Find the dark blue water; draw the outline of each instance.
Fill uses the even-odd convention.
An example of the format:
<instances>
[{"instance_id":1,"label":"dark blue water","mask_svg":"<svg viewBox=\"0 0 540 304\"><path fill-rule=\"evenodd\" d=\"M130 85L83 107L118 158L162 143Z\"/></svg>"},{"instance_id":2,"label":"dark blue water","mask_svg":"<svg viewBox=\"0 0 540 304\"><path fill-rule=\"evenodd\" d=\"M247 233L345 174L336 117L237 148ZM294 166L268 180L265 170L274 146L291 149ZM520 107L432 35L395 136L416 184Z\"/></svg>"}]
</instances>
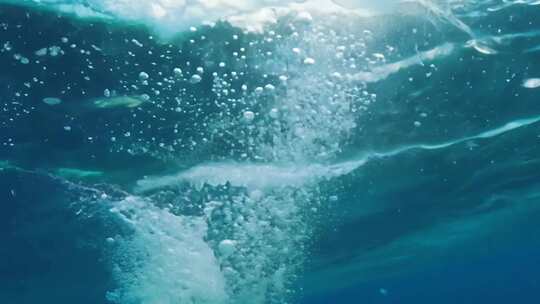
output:
<instances>
[{"instance_id":1,"label":"dark blue water","mask_svg":"<svg viewBox=\"0 0 540 304\"><path fill-rule=\"evenodd\" d=\"M41 3L0 1L0 144L0 303L236 304L257 303L538 303L540 262L540 158L540 79L538 6L531 2L472 1L462 5L425 1L404 5L392 2L397 8L372 17L349 15L356 3L340 3L346 7L341 13L320 16L312 7L289 10L257 32L232 18L208 27L193 19L158 17L161 11L147 1L132 2L133 15L123 14L99 1L45 1ZM208 11L208 18L228 19L222 8ZM98 15L88 19L68 12L75 8Z\"/></svg>"},{"instance_id":2,"label":"dark blue water","mask_svg":"<svg viewBox=\"0 0 540 304\"><path fill-rule=\"evenodd\" d=\"M492 252L488 255L477 258L462 257L458 260L444 260L444 266L432 266L415 273L393 279L383 280L378 280L323 296L311 297L303 302L308 303L354 303L361 300L367 303L457 303L475 303L487 301L491 303L506 303L517 300L527 303L535 303L538 299L536 292L539 282L535 274L538 270L538 246L530 246L530 244L516 243L512 249L505 252Z\"/></svg>"}]
</instances>

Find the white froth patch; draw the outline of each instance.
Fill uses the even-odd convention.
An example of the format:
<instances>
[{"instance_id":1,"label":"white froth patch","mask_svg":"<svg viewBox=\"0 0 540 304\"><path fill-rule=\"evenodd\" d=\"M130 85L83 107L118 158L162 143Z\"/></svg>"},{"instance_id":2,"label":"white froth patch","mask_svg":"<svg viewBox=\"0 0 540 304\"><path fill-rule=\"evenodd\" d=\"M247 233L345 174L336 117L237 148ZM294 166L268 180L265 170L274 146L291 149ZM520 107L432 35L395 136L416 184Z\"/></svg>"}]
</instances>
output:
<instances>
[{"instance_id":1,"label":"white froth patch","mask_svg":"<svg viewBox=\"0 0 540 304\"><path fill-rule=\"evenodd\" d=\"M230 183L235 186L241 186L250 189L256 189L267 190L286 187L298 187L321 180L328 179L350 173L353 170L365 163L365 160L361 159L351 162L343 162L330 165L316 164L308 164L304 165L296 164L260 164L238 163L231 162L227 163L212 163L204 165L200 165L173 175L143 179L138 181L136 190L142 192L169 186L173 186L185 182L200 186L204 184L208 184L216 186Z\"/></svg>"},{"instance_id":2,"label":"white froth patch","mask_svg":"<svg viewBox=\"0 0 540 304\"><path fill-rule=\"evenodd\" d=\"M374 15L376 11L371 9L371 4L367 1L362 1L352 8L344 7L331 0L308 0L306 1L269 1L270 5L264 5L256 9L228 16L224 19L236 26L246 29L250 31L259 32L263 31L265 25L271 23L276 23L278 19L287 15L293 15L298 22L311 22L315 19L320 18L325 18L329 15L354 16L361 16L365 17Z\"/></svg>"},{"instance_id":3,"label":"white froth patch","mask_svg":"<svg viewBox=\"0 0 540 304\"><path fill-rule=\"evenodd\" d=\"M274 23L281 17L291 14L296 15L297 20L301 22L310 22L317 17L338 14L368 16L380 11L381 5L374 4L369 1L356 1L354 6L342 6L331 0L309 0L305 1L289 0L196 0L192 1L184 0L85 0L72 1L68 3L60 3L56 0L34 0L24 4L31 3L74 15L81 18L88 18L121 19L127 21L147 24L165 36L184 31L193 26L204 24L213 24L218 21L228 21L235 25L251 31L262 31L265 24ZM395 0L386 0L391 2Z\"/></svg>"},{"instance_id":4,"label":"white froth patch","mask_svg":"<svg viewBox=\"0 0 540 304\"><path fill-rule=\"evenodd\" d=\"M225 303L227 299L225 284L225 280L212 250L204 240L207 233L207 225L204 218L199 217L177 216L166 210L158 208L140 198L134 197L129 197L115 205L111 212L116 214L133 229L133 235L126 239L117 239L114 243L118 243L116 254L113 258L115 278L120 287L116 290L108 293L107 298L114 303Z\"/></svg>"}]
</instances>

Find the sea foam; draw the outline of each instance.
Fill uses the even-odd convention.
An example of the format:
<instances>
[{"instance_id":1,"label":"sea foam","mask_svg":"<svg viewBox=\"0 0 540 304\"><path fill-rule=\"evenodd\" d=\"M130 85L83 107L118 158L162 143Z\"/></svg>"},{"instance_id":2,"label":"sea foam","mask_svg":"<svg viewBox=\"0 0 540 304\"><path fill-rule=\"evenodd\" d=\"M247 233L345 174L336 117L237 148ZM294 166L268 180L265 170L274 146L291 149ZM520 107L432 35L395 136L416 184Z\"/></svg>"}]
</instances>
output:
<instances>
[{"instance_id":1,"label":"sea foam","mask_svg":"<svg viewBox=\"0 0 540 304\"><path fill-rule=\"evenodd\" d=\"M62 1L58 0L24 0L20 1L4 0L4 2L34 6L70 14L80 18L91 18L106 19L145 24L154 29L159 35L168 36L205 24L213 24L218 21L227 21L235 25L251 31L259 31L263 29L264 24L276 22L280 17L291 14L296 15L297 18L308 21L314 16L337 14L371 15L385 11L399 0L384 0L384 5L374 4L367 0L353 1L309 0L305 1L283 0L244 0L240 1L224 0L85 0Z\"/></svg>"}]
</instances>

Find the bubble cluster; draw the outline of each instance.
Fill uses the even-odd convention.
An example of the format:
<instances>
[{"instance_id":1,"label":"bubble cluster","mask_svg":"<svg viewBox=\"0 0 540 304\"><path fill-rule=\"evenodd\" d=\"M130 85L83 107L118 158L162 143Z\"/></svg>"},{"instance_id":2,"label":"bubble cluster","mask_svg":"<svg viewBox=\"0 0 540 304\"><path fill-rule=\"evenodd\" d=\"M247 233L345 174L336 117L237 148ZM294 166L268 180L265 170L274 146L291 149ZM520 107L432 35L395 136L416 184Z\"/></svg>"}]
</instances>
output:
<instances>
[{"instance_id":1,"label":"bubble cluster","mask_svg":"<svg viewBox=\"0 0 540 304\"><path fill-rule=\"evenodd\" d=\"M307 13L294 13L269 26L261 33L251 33L224 24L196 27L171 43L159 41L147 33L112 33L86 38L63 33L48 44L31 46L31 52L21 51L18 42L4 42L4 53L21 55L12 63L34 68L33 73L23 84L13 84L13 94L9 112L56 110L51 127L62 136L69 134L80 142L78 157L97 158L148 157L169 164L182 164L186 167L210 161L267 164L274 170L282 170L283 181L277 180L266 188L227 182L217 185L199 185L187 181L169 189L152 189L155 195L147 199L133 197L120 202L110 211L134 231L129 238L110 237L107 242L116 252L113 258L115 279L120 286L108 294L109 300L116 303L149 302L177 303L287 303L294 294L294 282L305 261L313 224L322 203L318 182L323 176L306 177L304 182L285 183L295 177L289 167L328 162L339 157L364 113L376 99L367 90L365 84L349 77L367 62L380 63L386 59L383 55L368 56L366 44L371 34L354 31L354 19L340 22L319 20ZM4 142L17 146L15 137ZM241 174L268 174L262 171ZM49 133L42 136L49 140Z\"/></svg>"}]
</instances>

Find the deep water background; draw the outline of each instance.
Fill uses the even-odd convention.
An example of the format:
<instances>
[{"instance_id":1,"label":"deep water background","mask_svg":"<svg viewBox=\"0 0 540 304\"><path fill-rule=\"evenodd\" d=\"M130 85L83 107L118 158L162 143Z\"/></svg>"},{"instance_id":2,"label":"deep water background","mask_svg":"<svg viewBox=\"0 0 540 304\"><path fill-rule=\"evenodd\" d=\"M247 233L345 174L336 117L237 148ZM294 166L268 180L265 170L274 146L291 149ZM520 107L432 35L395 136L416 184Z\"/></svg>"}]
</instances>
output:
<instances>
[{"instance_id":1,"label":"deep water background","mask_svg":"<svg viewBox=\"0 0 540 304\"><path fill-rule=\"evenodd\" d=\"M157 72L172 70L170 62L203 61L199 56L207 46L193 46L185 36L165 45L141 26L84 22L50 12L0 5L0 23L9 25L0 35L0 45L9 40L21 54L31 53L64 37L88 50L92 44L106 50L86 56L73 52L47 64L49 69L59 72L44 85L27 88L21 85L44 72L36 65L20 66L11 55L0 54L0 105L0 159L10 163L0 170L0 302L17 304L44 303L106 303L105 294L115 287L107 256L109 247L103 236L112 232L127 236L132 232L106 212L114 200L120 200L139 177L156 172L163 173L227 155L230 148L225 142L182 151L176 159L151 145L145 147L152 153L131 153L108 139L133 127L133 117L120 109L101 112L86 108L83 101L102 96L104 87L128 94L131 83L137 82L139 70ZM294 284L299 291L295 297L296 303L540 303L540 226L540 125L531 124L493 138L483 138L432 151L414 149L395 156L373 160L350 174L320 183L321 192L338 197L323 208L325 213L309 246L310 257ZM443 143L491 130L511 121L540 115L539 91L522 87L523 79L540 77L539 53L524 51L540 44L539 37L531 36L494 46L499 53L489 56L463 46L453 54L433 61L436 69L427 64L404 69L366 87L377 95L377 101L361 118L341 156L344 160L362 151L383 151L418 143ZM414 56L418 49L429 49L447 41L462 46L470 37L450 26L436 26L429 21L404 16L387 27L368 20L365 25L382 36L371 45L374 53L391 44L403 51L390 61ZM185 94L198 96L191 112L176 114L158 107L138 112L137 120L157 126L143 136L171 140L170 124L181 123L179 138L196 138L207 131L200 117L211 117L220 111L211 101L210 80ZM533 31L540 27L538 6L517 6L480 18L462 17L480 36ZM54 176L59 166L106 172L102 177L69 178ZM40 102L46 96L57 96L69 81L73 90L64 94L62 107L53 108ZM137 71L128 63L133 37L145 45L136 56L142 59ZM240 32L224 23L216 30L204 29L215 44L224 35ZM263 84L263 76L250 69L244 78L255 85ZM87 68L87 56L93 63L90 82L83 79L80 71ZM212 54L216 62L229 57L232 49ZM30 94L25 101L12 97L17 92ZM72 132L65 132L66 121L71 122ZM174 49L172 59L161 56ZM238 43L244 43L253 37L246 35ZM100 190L111 196L101 199ZM174 96L174 90L163 95Z\"/></svg>"},{"instance_id":2,"label":"deep water background","mask_svg":"<svg viewBox=\"0 0 540 304\"><path fill-rule=\"evenodd\" d=\"M2 261L0 265L0 278L2 285L0 296L5 303L34 303L42 301L48 303L99 303L103 301L103 296L110 286L110 274L106 267L100 247L103 242L99 236L105 228L103 222L98 218L86 221L74 216L72 202L89 193L82 189L53 178L33 173L8 170L0 173L0 182L2 209L1 216L1 237L3 245L0 250Z\"/></svg>"},{"instance_id":3,"label":"deep water background","mask_svg":"<svg viewBox=\"0 0 540 304\"><path fill-rule=\"evenodd\" d=\"M408 275L386 280L377 280L321 296L305 299L302 303L355 303L359 301L367 303L476 303L480 302L501 303L507 303L515 300L525 303L533 303L539 300L536 294L539 284L537 276L538 270L538 244L530 244L530 238L526 238L507 245L513 247L503 251L492 251L481 257L462 257L451 260L441 260L437 266L429 266L422 270ZM385 294L381 293L381 288L387 290Z\"/></svg>"}]
</instances>

